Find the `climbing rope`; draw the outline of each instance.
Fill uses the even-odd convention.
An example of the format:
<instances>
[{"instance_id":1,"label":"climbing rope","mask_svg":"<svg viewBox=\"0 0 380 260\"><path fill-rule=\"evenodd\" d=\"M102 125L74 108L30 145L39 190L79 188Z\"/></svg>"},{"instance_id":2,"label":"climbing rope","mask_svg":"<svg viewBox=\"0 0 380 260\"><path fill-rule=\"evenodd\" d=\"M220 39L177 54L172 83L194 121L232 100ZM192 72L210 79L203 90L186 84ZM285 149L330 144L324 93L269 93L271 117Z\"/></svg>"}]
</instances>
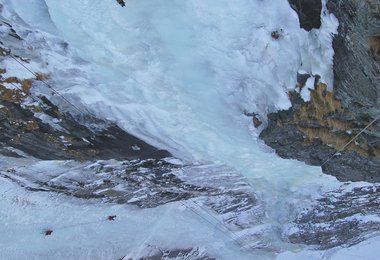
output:
<instances>
[{"instance_id":1,"label":"climbing rope","mask_svg":"<svg viewBox=\"0 0 380 260\"><path fill-rule=\"evenodd\" d=\"M340 149L337 151L325 161L324 162L321 166L321 167L323 166L328 162L334 157L340 153L345 150L345 148L353 142L362 134L371 126L379 119L380 119L380 115L377 117L372 121L364 128L357 134L348 142Z\"/></svg>"},{"instance_id":2,"label":"climbing rope","mask_svg":"<svg viewBox=\"0 0 380 260\"><path fill-rule=\"evenodd\" d=\"M29 96L32 100L40 105L41 105L41 101L35 97L31 94L29 94ZM25 92L21 87L12 82L9 83L16 88L21 92Z\"/></svg>"},{"instance_id":3,"label":"climbing rope","mask_svg":"<svg viewBox=\"0 0 380 260\"><path fill-rule=\"evenodd\" d=\"M225 227L224 223L220 222L217 218L209 213L205 210L198 204L194 202L194 201L190 199L190 201L191 201L197 205L198 205L201 210L203 209L203 210L206 214L210 216L217 221L217 224L215 224L211 221L203 216L195 210L192 208L186 205L184 202L180 202L181 204L182 205L188 209L196 215L212 226L218 230L228 238L235 242L239 247L240 248L242 248L247 247L241 242L240 241L238 235L231 230L226 227ZM219 224L225 228L225 230L221 228L220 228L218 224ZM250 245L248 245L252 250L256 249L254 248ZM230 234L231 232L231 236Z\"/></svg>"},{"instance_id":4,"label":"climbing rope","mask_svg":"<svg viewBox=\"0 0 380 260\"><path fill-rule=\"evenodd\" d=\"M241 243L244 243L239 241L241 240L239 237L233 230L231 230L225 226L223 222L221 221L213 215L208 212L208 210L201 205L197 203L197 202L190 198L190 202L191 201L195 204L208 215L212 218L223 227L225 228L226 232L230 232L233 236L231 236L231 239L237 243L240 247L247 247L243 244ZM247 245L253 250L257 249L255 248L251 245L251 244Z\"/></svg>"},{"instance_id":5,"label":"climbing rope","mask_svg":"<svg viewBox=\"0 0 380 260\"><path fill-rule=\"evenodd\" d=\"M43 79L39 79L40 81L44 83L47 87L48 88L52 90L52 92L58 96L68 104L71 106L81 114L85 116L89 115L89 116L93 118L97 118L96 116L89 111L85 112L80 109L79 107L74 104L60 93L50 84ZM32 74L33 76L37 78L38 77L38 73L35 72L17 59L11 52L11 49L9 48L8 47L9 51L8 55L26 70Z\"/></svg>"}]
</instances>

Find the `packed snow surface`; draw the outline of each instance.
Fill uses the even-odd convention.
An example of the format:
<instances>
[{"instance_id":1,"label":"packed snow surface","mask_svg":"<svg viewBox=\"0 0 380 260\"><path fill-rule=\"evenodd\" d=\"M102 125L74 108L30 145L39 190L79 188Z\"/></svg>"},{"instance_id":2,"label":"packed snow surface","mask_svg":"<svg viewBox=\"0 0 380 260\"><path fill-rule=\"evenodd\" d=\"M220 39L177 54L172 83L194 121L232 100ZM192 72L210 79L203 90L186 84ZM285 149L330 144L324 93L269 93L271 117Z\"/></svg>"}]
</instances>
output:
<instances>
[{"instance_id":1,"label":"packed snow surface","mask_svg":"<svg viewBox=\"0 0 380 260\"><path fill-rule=\"evenodd\" d=\"M194 0L190 1L178 0L130 0L123 9L114 0L27 0L0 0L8 9L3 12L12 19L12 9L28 24L39 31L48 45L53 49L57 37L61 37L87 61L86 65L48 53L41 52L49 62L46 69L60 80L57 89L75 99L78 104L86 106L99 116L115 121L123 128L152 144L168 150L182 160L223 164L234 169L246 178L266 210L264 224L270 227L274 243L281 244L282 225L287 224L297 209L310 204L323 191L340 184L332 177L323 175L319 167L312 167L296 161L280 159L258 139L259 129L254 129L250 119L244 113L256 112L264 118L269 112L290 107L287 91L295 88L297 71L321 76L321 80L332 87L332 36L338 26L335 17L324 10L321 29L308 32L300 29L297 15L290 7L287 0L266 1L256 0ZM236 246L231 246L228 239L215 233L214 229L174 203L153 209L138 210L121 205L101 205L72 199L54 194L32 193L1 179L1 234L7 234L0 241L8 250L2 252L6 257L23 258L27 255L32 259L66 257L64 258L110 259L123 256L123 252L129 252L131 257L138 255L141 244L154 242L170 246L192 246L203 245L218 257L228 259L253 259ZM46 223L70 228L50 240L35 231L46 227ZM58 73L65 65L84 77L72 82ZM109 213L122 216L120 222L110 223L96 222ZM283 242L281 258L291 258L298 254L285 251L295 249ZM92 223L83 227L74 225L84 219ZM275 30L281 35L277 40L270 36ZM304 251L316 259L323 255ZM36 40L30 35L26 40L31 44ZM46 169L60 169L46 163ZM258 257L265 257L261 252L253 253ZM272 258L276 252L265 256ZM10 64L11 71L16 64Z\"/></svg>"}]
</instances>

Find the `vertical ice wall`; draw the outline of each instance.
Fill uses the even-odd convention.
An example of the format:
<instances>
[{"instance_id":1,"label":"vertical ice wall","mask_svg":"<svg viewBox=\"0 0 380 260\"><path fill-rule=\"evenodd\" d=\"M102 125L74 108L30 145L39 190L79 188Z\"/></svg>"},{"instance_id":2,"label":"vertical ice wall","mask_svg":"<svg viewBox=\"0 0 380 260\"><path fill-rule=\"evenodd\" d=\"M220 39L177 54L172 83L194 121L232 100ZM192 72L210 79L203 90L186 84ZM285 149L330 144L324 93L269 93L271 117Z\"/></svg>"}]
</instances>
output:
<instances>
[{"instance_id":1,"label":"vertical ice wall","mask_svg":"<svg viewBox=\"0 0 380 260\"><path fill-rule=\"evenodd\" d=\"M230 141L229 145L237 146L235 139L239 136L247 143L251 142L248 132L236 123L244 111L260 113L264 115L269 111L286 108L290 105L286 90L293 89L296 83L296 73L300 68L310 73L319 73L326 82L331 80L330 67L332 60L331 46L326 44L331 38L330 33L334 28L325 26L322 31L308 33L299 28L298 19L286 0L278 1L261 1L241 0L232 2L226 0L216 1L129 1L125 9L110 1L58 1L46 0L52 19L67 40L81 50L82 55L100 66L103 83L95 90L102 93L102 100L93 100L90 93L80 96L89 104L99 101L110 108L103 113L121 122L130 131L172 144L185 147L195 153L213 150L217 153L222 150L232 150L222 144ZM275 39L270 34L275 31L279 32L281 38ZM77 86L72 90L82 94L86 91Z\"/></svg>"}]
</instances>

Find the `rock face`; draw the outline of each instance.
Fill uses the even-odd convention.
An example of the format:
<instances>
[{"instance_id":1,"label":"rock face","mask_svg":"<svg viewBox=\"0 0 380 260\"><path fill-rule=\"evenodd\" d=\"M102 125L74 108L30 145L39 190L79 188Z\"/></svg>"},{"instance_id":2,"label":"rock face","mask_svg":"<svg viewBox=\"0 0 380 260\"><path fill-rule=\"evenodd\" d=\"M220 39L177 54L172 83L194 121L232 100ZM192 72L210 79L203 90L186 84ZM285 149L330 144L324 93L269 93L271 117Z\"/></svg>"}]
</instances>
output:
<instances>
[{"instance_id":1,"label":"rock face","mask_svg":"<svg viewBox=\"0 0 380 260\"><path fill-rule=\"evenodd\" d=\"M348 187L335 191L327 193L323 198L319 199L317 204L299 215L296 219L290 235L289 240L294 243L301 243L311 245L319 249L326 249L338 246L350 246L358 243L371 236L375 236L380 228L380 224L378 216L379 212L380 201L379 196L380 188L377 184L373 186L361 187ZM365 217L362 212L365 212Z\"/></svg>"},{"instance_id":2,"label":"rock face","mask_svg":"<svg viewBox=\"0 0 380 260\"><path fill-rule=\"evenodd\" d=\"M346 107L350 107L356 117L364 117L368 116L374 118L380 114L380 104L379 100L380 88L380 61L370 49L380 42L369 43L370 36L380 36L380 1L376 0L359 1L350 0L346 1L329 1L327 5L328 9L338 18L340 25L338 29L338 35L334 38L333 45L335 53L334 62L334 79L335 77L334 92L335 96L343 102Z\"/></svg>"},{"instance_id":3,"label":"rock face","mask_svg":"<svg viewBox=\"0 0 380 260\"><path fill-rule=\"evenodd\" d=\"M311 91L311 100L304 103L297 92L288 93L293 107L288 110L270 114L268 118L268 126L259 136L282 157L302 160L312 165L322 165L333 153L338 154L321 167L325 172L334 176L343 181L359 181L380 182L380 120L376 121L359 136L356 140L345 147L345 145L363 129L380 115L379 93L380 89L380 64L376 53L376 43L367 40L380 35L380 6L379 1L329 1L328 9L336 15L340 23L338 35L334 39L333 46L335 51L334 64L334 71L335 79L333 92L327 91L327 86L316 83L315 90ZM307 6L308 0L303 1L296 1L302 6Z\"/></svg>"},{"instance_id":4,"label":"rock face","mask_svg":"<svg viewBox=\"0 0 380 260\"><path fill-rule=\"evenodd\" d=\"M34 99L39 101L40 105L33 104L29 106L22 103L24 99L28 97L29 93L19 89L7 90L2 84L0 80L0 90L2 90L0 97L0 142L1 144L0 153L5 155L20 156L13 152L8 148L14 148L40 159L73 159L77 160L96 159L132 159L161 158L170 156L169 152L158 149L127 133L116 125L93 117L88 116L85 120L85 124L68 113L63 113L44 96ZM92 129L86 125L96 124L99 128ZM45 120L51 120L50 123Z\"/></svg>"},{"instance_id":5,"label":"rock face","mask_svg":"<svg viewBox=\"0 0 380 260\"><path fill-rule=\"evenodd\" d=\"M321 165L336 152L338 148L342 147L369 123L369 119L363 120L358 120L340 101L336 99L332 93L326 90L326 85L319 83L311 93L311 98L310 102L304 102L297 92L290 93L290 97L292 102L292 108L288 110L270 114L268 117L269 125L260 135L269 146L273 147L280 156L286 158L296 158L304 161L312 165ZM363 180L371 182L376 182L380 181L380 149L377 138L366 132L361 135L357 140L349 145L336 156L323 165L323 170L327 173L331 174L343 181L359 181Z\"/></svg>"},{"instance_id":6,"label":"rock face","mask_svg":"<svg viewBox=\"0 0 380 260\"><path fill-rule=\"evenodd\" d=\"M32 158L10 158L0 157L0 177L16 183L26 190L40 192L55 192L94 202L128 204L143 209L159 207L166 204L170 204L175 208L186 208L190 213L212 225L218 225L216 229L230 236L231 232L235 244L243 249L250 250L279 250L272 243L269 229L253 227L262 225L265 214L265 207L256 197L252 188L240 174L233 169L225 166L212 164L206 165L185 163L175 158L118 161L114 160L92 162L60 161L44 161L41 168L41 161ZM201 253L199 258L175 258L178 259L206 259ZM171 249L172 254L179 249ZM147 257L142 259L156 259ZM156 255L156 251L152 255Z\"/></svg>"},{"instance_id":7,"label":"rock face","mask_svg":"<svg viewBox=\"0 0 380 260\"><path fill-rule=\"evenodd\" d=\"M303 1L295 0L289 0L289 2L291 6L297 13L299 17L300 23L301 28L302 28L308 31L312 30L314 28L320 28L321 24L320 13L321 15L322 5L321 0L301 0Z\"/></svg>"},{"instance_id":8,"label":"rock face","mask_svg":"<svg viewBox=\"0 0 380 260\"><path fill-rule=\"evenodd\" d=\"M180 249L170 249L172 250L163 249L155 247L150 247L143 251L148 252L144 257L138 258L138 260L150 260L171 259L187 259L208 260L214 260L217 258L210 257L205 254L202 250L198 248Z\"/></svg>"}]
</instances>

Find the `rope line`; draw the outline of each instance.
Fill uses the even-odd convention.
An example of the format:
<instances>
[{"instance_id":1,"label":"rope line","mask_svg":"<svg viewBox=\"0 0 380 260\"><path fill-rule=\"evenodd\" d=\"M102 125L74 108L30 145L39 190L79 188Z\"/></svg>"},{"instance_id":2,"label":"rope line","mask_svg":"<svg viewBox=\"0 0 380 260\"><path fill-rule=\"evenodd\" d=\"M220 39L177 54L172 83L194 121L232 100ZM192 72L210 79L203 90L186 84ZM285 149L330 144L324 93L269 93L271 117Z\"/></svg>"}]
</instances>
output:
<instances>
[{"instance_id":1,"label":"rope line","mask_svg":"<svg viewBox=\"0 0 380 260\"><path fill-rule=\"evenodd\" d=\"M226 229L227 232L229 232L235 236L237 241L239 241L239 244L241 247L245 247L245 245L241 243L245 242L240 243L240 240L243 240L244 239L235 233L237 232L235 232L224 225L224 223L217 218L215 216L208 212L208 210L201 205L197 203L197 202L190 198L190 202L191 201L204 211L204 212L215 220ZM257 249L255 248L250 244L247 245L253 250ZM230 238L234 239L233 237Z\"/></svg>"},{"instance_id":2,"label":"rope line","mask_svg":"<svg viewBox=\"0 0 380 260\"><path fill-rule=\"evenodd\" d=\"M106 219L102 220L101 220L85 222L74 224L67 225L55 228L55 230L61 230L75 227L89 225L97 223L110 222L110 220Z\"/></svg>"},{"instance_id":3,"label":"rope line","mask_svg":"<svg viewBox=\"0 0 380 260\"><path fill-rule=\"evenodd\" d=\"M29 97L31 97L31 99L35 102L36 102L40 105L41 105L41 101L35 97L30 93L29 92ZM23 92L25 92L22 88L18 86L14 83L12 82L9 83L12 85L20 91Z\"/></svg>"},{"instance_id":4,"label":"rope line","mask_svg":"<svg viewBox=\"0 0 380 260\"><path fill-rule=\"evenodd\" d=\"M233 240L239 247L244 248L244 245L237 239L231 236L224 230L219 227L213 223L208 219L203 216L192 208L188 206L183 202L180 202L181 204L182 205L191 211L199 217L218 230L222 233L227 237ZM227 229L229 232L231 231ZM209 214L208 212L207 214ZM218 221L219 223L219 220ZM223 226L224 228L224 225Z\"/></svg>"},{"instance_id":5,"label":"rope line","mask_svg":"<svg viewBox=\"0 0 380 260\"><path fill-rule=\"evenodd\" d=\"M83 116L89 115L94 118L96 118L96 116L89 111L87 111L87 113L83 111L60 93L50 84L43 79L40 79L41 83L42 82L57 95L79 112L79 113L85 115ZM29 68L24 64L17 59L10 51L8 55L13 59L20 65L34 76L38 78L38 74ZM10 47L9 50L11 50Z\"/></svg>"},{"instance_id":6,"label":"rope line","mask_svg":"<svg viewBox=\"0 0 380 260\"><path fill-rule=\"evenodd\" d=\"M377 117L372 121L364 128L357 134L348 142L340 149L337 151L324 162L321 166L321 167L323 166L339 153L345 150L345 148L353 142L362 134L372 125L379 119L380 119L380 115Z\"/></svg>"}]
</instances>

